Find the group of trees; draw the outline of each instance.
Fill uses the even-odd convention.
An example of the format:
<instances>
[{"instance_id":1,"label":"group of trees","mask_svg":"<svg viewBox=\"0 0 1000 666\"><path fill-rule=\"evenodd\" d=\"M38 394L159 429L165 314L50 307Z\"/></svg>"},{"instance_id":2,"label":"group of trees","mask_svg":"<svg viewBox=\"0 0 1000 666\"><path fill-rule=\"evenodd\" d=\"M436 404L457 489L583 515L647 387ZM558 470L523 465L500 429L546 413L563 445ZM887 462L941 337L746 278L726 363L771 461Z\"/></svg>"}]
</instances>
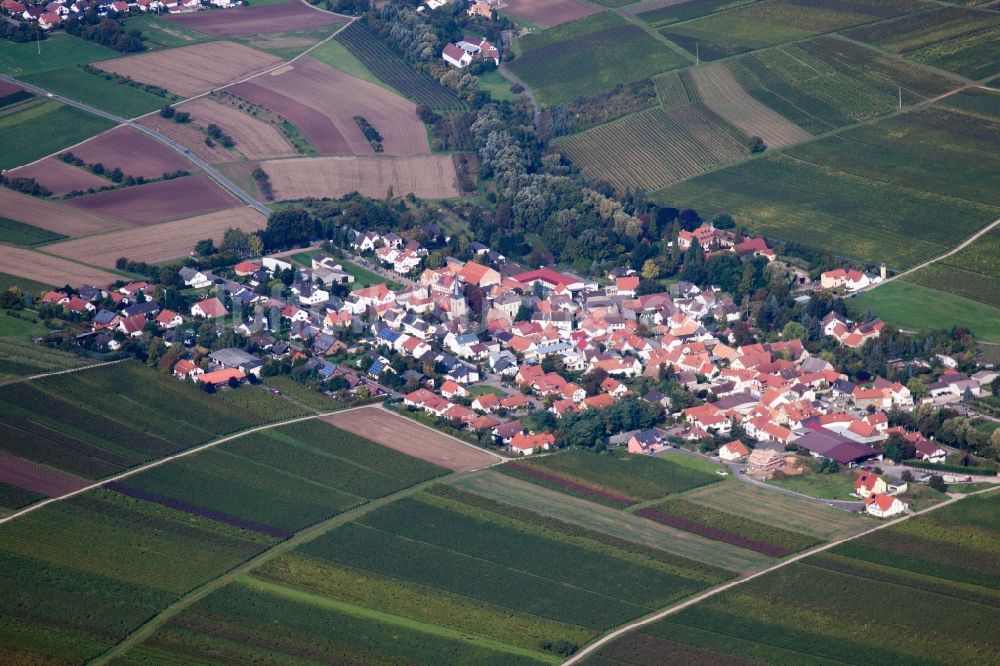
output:
<instances>
[{"instance_id":1,"label":"group of trees","mask_svg":"<svg viewBox=\"0 0 1000 666\"><path fill-rule=\"evenodd\" d=\"M67 33L81 38L124 53L139 52L145 50L142 33L137 29L130 29L126 30L123 23L106 16L99 16L95 7L81 15L68 17L63 25Z\"/></svg>"}]
</instances>

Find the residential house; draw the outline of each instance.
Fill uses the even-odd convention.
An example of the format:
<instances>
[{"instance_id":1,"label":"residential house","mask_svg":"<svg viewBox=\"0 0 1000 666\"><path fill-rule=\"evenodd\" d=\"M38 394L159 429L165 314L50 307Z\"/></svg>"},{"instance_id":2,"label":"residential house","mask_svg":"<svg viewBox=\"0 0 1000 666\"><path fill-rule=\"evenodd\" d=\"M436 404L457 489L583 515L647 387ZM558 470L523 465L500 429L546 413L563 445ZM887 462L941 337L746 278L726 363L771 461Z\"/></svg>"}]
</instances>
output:
<instances>
[{"instance_id":1,"label":"residential house","mask_svg":"<svg viewBox=\"0 0 1000 666\"><path fill-rule=\"evenodd\" d=\"M854 483L854 494L863 498L867 498L874 494L885 494L888 490L888 484L880 477L876 474L869 472L864 472L856 476Z\"/></svg>"},{"instance_id":2,"label":"residential house","mask_svg":"<svg viewBox=\"0 0 1000 666\"><path fill-rule=\"evenodd\" d=\"M191 315L194 317L209 319L227 315L228 311L224 304L216 297L212 297L198 302L191 306Z\"/></svg>"},{"instance_id":3,"label":"residential house","mask_svg":"<svg viewBox=\"0 0 1000 666\"><path fill-rule=\"evenodd\" d=\"M750 452L744 444L739 440L734 440L720 446L718 454L720 459L731 462L740 460L748 456Z\"/></svg>"},{"instance_id":4,"label":"residential house","mask_svg":"<svg viewBox=\"0 0 1000 666\"><path fill-rule=\"evenodd\" d=\"M909 506L896 497L882 494L872 494L867 497L865 501L865 508L866 512L873 516L882 518L889 517L905 512Z\"/></svg>"}]
</instances>

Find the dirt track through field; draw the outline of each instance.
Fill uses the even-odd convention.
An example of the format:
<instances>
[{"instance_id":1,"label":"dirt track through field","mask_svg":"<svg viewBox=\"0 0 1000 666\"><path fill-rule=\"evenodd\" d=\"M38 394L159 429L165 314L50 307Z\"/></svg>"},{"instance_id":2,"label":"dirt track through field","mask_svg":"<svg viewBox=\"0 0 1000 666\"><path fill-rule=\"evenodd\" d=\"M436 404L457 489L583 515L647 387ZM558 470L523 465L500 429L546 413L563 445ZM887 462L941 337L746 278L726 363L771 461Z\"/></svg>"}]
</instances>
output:
<instances>
[{"instance_id":1,"label":"dirt track through field","mask_svg":"<svg viewBox=\"0 0 1000 666\"><path fill-rule=\"evenodd\" d=\"M95 268L91 268L65 259L21 248L6 246L0 252L0 272L6 273L57 286L68 284L78 287L84 285L103 287L121 278L121 276Z\"/></svg>"},{"instance_id":2,"label":"dirt track through field","mask_svg":"<svg viewBox=\"0 0 1000 666\"><path fill-rule=\"evenodd\" d=\"M22 194L0 186L0 210L4 217L72 237L107 231L121 227L122 225L107 218L74 209L64 204Z\"/></svg>"},{"instance_id":3,"label":"dirt track through field","mask_svg":"<svg viewBox=\"0 0 1000 666\"><path fill-rule=\"evenodd\" d=\"M99 69L127 76L137 81L154 84L184 97L194 96L263 71L281 62L278 57L231 42L211 42L97 62L92 64Z\"/></svg>"},{"instance_id":4,"label":"dirt track through field","mask_svg":"<svg viewBox=\"0 0 1000 666\"><path fill-rule=\"evenodd\" d=\"M761 137L768 148L775 148L810 139L812 135L754 98L747 93L727 68L725 62L718 62L691 69L692 76L703 103L716 114L747 135Z\"/></svg>"},{"instance_id":5,"label":"dirt track through field","mask_svg":"<svg viewBox=\"0 0 1000 666\"><path fill-rule=\"evenodd\" d=\"M177 107L191 114L193 122L204 127L211 123L219 125L223 132L230 135L235 141L235 150L248 159L254 160L297 155L295 150L276 127L266 122L257 119L232 107L202 97Z\"/></svg>"},{"instance_id":6,"label":"dirt track through field","mask_svg":"<svg viewBox=\"0 0 1000 666\"><path fill-rule=\"evenodd\" d=\"M413 157L322 157L275 160L262 163L263 170L268 173L277 200L290 200L311 197L339 197L355 191L372 198L383 198L391 187L395 197L412 193L419 197L428 199L456 197L460 195L453 159L448 155L429 155Z\"/></svg>"},{"instance_id":7,"label":"dirt track through field","mask_svg":"<svg viewBox=\"0 0 1000 666\"><path fill-rule=\"evenodd\" d=\"M364 117L382 137L384 155L397 156L430 154L426 131L416 114L416 108L413 103L381 87L343 73L307 56L299 59L292 64L255 78L253 84L288 98L324 115L337 130L346 143L348 153L359 155L375 155L374 151L353 119L355 115ZM309 126L296 126L315 145L316 132ZM264 105L283 115L288 114L265 103ZM235 93L241 95L237 86Z\"/></svg>"},{"instance_id":8,"label":"dirt track through field","mask_svg":"<svg viewBox=\"0 0 1000 666\"><path fill-rule=\"evenodd\" d=\"M239 202L205 175L184 177L79 197L69 200L71 206L85 210L89 210L134 226L145 226L173 219L186 218L210 212L239 206Z\"/></svg>"},{"instance_id":9,"label":"dirt track through field","mask_svg":"<svg viewBox=\"0 0 1000 666\"><path fill-rule=\"evenodd\" d=\"M60 196L76 190L84 190L112 185L111 181L80 168L73 166L53 157L49 157L26 166L11 170L5 176L12 178L32 178L45 187L55 195Z\"/></svg>"},{"instance_id":10,"label":"dirt track through field","mask_svg":"<svg viewBox=\"0 0 1000 666\"><path fill-rule=\"evenodd\" d=\"M499 456L465 443L404 417L376 405L323 417L323 421L403 453L455 471L465 471L496 464L502 460Z\"/></svg>"},{"instance_id":11,"label":"dirt track through field","mask_svg":"<svg viewBox=\"0 0 1000 666\"><path fill-rule=\"evenodd\" d=\"M57 243L45 247L46 251L60 256L110 268L114 268L117 258L126 257L132 260L154 263L187 256L200 239L211 238L219 243L226 229L239 228L248 233L265 228L266 221L263 215L248 207L241 207L156 225L118 231L100 235Z\"/></svg>"},{"instance_id":12,"label":"dirt track through field","mask_svg":"<svg viewBox=\"0 0 1000 666\"><path fill-rule=\"evenodd\" d=\"M70 151L77 157L89 164L101 164L107 169L120 168L126 175L139 176L146 178L159 178L165 173L180 170L191 170L191 163L176 152L157 141L130 127L120 126L112 130L76 146Z\"/></svg>"}]
</instances>

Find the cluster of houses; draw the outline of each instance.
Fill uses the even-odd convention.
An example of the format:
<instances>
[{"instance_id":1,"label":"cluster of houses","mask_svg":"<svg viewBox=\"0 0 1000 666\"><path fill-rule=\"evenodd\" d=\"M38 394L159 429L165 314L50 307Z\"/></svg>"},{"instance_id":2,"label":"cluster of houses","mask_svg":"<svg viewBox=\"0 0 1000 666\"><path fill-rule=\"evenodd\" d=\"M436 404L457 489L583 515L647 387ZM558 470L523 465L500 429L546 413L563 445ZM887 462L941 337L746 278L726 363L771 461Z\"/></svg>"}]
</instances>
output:
<instances>
[{"instance_id":1,"label":"cluster of houses","mask_svg":"<svg viewBox=\"0 0 1000 666\"><path fill-rule=\"evenodd\" d=\"M880 283L886 279L886 268L883 264L878 275L853 269L840 268L822 273L820 277L820 288L832 290L841 289L847 292L854 292L861 291Z\"/></svg>"},{"instance_id":2,"label":"cluster of houses","mask_svg":"<svg viewBox=\"0 0 1000 666\"><path fill-rule=\"evenodd\" d=\"M457 68L466 68L475 60L492 60L498 67L500 63L500 50L484 38L465 38L457 42L446 44L442 52L442 58L450 65Z\"/></svg>"},{"instance_id":3,"label":"cluster of houses","mask_svg":"<svg viewBox=\"0 0 1000 666\"><path fill-rule=\"evenodd\" d=\"M228 8L242 6L242 0L196 0L53 0L49 1L15 0L1 0L0 11L13 19L33 23L45 30L52 30L69 17L84 14L94 10L99 16L122 17L132 12L181 13L197 11L207 5L222 8Z\"/></svg>"}]
</instances>

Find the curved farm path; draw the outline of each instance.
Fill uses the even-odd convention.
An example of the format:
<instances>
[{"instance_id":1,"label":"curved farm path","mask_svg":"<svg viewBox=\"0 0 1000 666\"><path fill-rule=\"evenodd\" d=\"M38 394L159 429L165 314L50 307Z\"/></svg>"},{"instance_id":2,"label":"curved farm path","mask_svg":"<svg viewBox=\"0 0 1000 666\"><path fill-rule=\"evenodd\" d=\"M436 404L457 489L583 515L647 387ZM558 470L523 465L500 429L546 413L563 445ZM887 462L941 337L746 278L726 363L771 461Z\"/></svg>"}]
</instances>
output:
<instances>
[{"instance_id":1,"label":"curved farm path","mask_svg":"<svg viewBox=\"0 0 1000 666\"><path fill-rule=\"evenodd\" d=\"M917 516L932 512L962 499L966 495L951 498L941 503L913 513L909 513L897 519L885 522L858 534L835 540L793 556L770 567L719 586L643 618L623 626L597 640L584 648L564 662L562 666L568 666L579 663L597 650L632 630L650 624L702 601L764 575L780 569L788 565L839 545L898 524ZM969 495L983 494L998 489L994 487L974 492Z\"/></svg>"},{"instance_id":2,"label":"curved farm path","mask_svg":"<svg viewBox=\"0 0 1000 666\"><path fill-rule=\"evenodd\" d=\"M262 425L243 430L163 458L139 466L100 480L68 493L46 499L0 519L0 525L39 509L49 504L69 498L100 487L107 483L116 482L184 457L192 455L253 433L295 423L316 419L362 408L356 407L337 411L318 413L310 415ZM87 366L79 368L38 375L34 377L50 376L94 368L99 366ZM14 381L23 381L30 378L22 378ZM103 365L117 363L122 361L114 361Z\"/></svg>"},{"instance_id":3,"label":"curved farm path","mask_svg":"<svg viewBox=\"0 0 1000 666\"><path fill-rule=\"evenodd\" d=\"M852 292L852 295L860 294L872 290L906 276L917 271L956 254L970 245L974 242L1000 225L1000 218L992 222L956 246L945 253L896 274L874 285Z\"/></svg>"},{"instance_id":4,"label":"curved farm path","mask_svg":"<svg viewBox=\"0 0 1000 666\"><path fill-rule=\"evenodd\" d=\"M518 77L514 73L510 71L506 63L502 63L498 69L501 75L512 85L519 85L523 88L523 92L531 104L533 109L533 123L536 129L538 128L541 116L541 108L533 91Z\"/></svg>"}]
</instances>

